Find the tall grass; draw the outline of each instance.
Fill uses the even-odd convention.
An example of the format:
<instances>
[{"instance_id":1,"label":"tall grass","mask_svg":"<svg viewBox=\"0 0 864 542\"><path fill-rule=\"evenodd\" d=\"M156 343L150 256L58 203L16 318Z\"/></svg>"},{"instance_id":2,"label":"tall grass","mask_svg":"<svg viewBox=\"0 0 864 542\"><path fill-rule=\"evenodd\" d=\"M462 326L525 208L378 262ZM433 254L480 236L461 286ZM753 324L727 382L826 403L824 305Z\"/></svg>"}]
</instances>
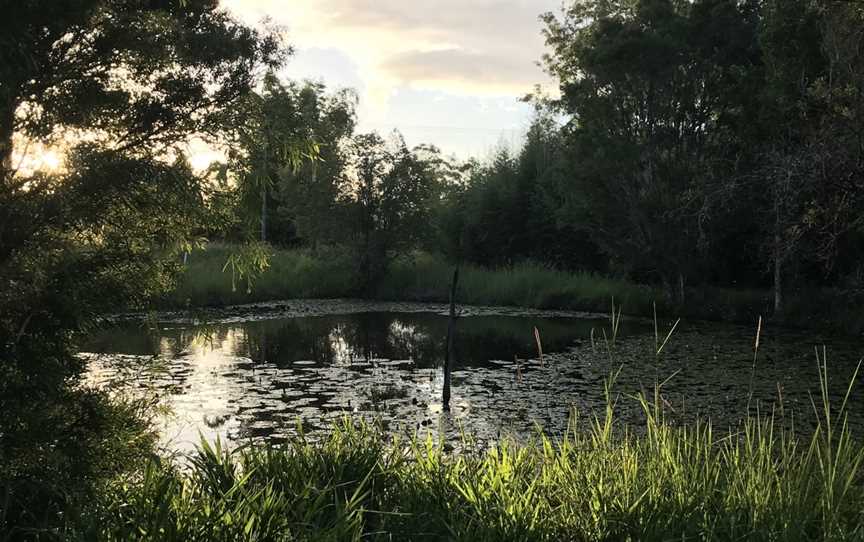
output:
<instances>
[{"instance_id":1,"label":"tall grass","mask_svg":"<svg viewBox=\"0 0 864 542\"><path fill-rule=\"evenodd\" d=\"M354 292L354 276L350 262L344 254L337 252L321 252L315 255L305 250L274 250L269 261L269 267L248 287L245 280L237 280L230 271L222 272L232 253L232 247L220 244L209 244L205 250L199 250L190 254L176 289L160 301L162 306L176 308L210 306L224 306L254 302L302 298L327 298L350 297Z\"/></svg>"},{"instance_id":2,"label":"tall grass","mask_svg":"<svg viewBox=\"0 0 864 542\"><path fill-rule=\"evenodd\" d=\"M460 303L598 312L608 313L612 297L625 314L651 317L655 309L662 314L749 324L762 315L772 314L771 292L703 287L688 289L686 305L680 306L670 300L662 289L586 272L561 271L538 263L524 262L494 270L472 265L462 265L457 299ZM332 298L355 297L370 292L361 287L351 255L345 249L327 248L313 252L303 249L274 249L269 268L256 278L251 286L222 270L232 253L232 246L211 243L206 249L189 254L185 270L176 289L160 301L160 309L227 305L300 298ZM386 276L379 278L377 289L372 292L375 298L393 301L448 301L452 266L442 258L424 253L414 253L392 262ZM856 333L864 329L858 314L863 300L845 293L821 290L788 294L786 311L774 321L802 327L814 327Z\"/></svg>"},{"instance_id":3,"label":"tall grass","mask_svg":"<svg viewBox=\"0 0 864 542\"><path fill-rule=\"evenodd\" d=\"M205 250L192 253L176 290L163 300L163 305L174 307L197 306L216 306L282 299L351 297L360 293L353 263L345 251L329 250L314 254L306 250L273 250L270 267L254 280L251 288L247 289L245 281L232 280L232 274L222 270L231 253L231 246L212 244ZM490 270L471 265L463 266L460 275L460 285L457 297L460 303L602 311L606 311L609 298L615 297L633 311L646 309L658 293L649 288L588 273L568 273L537 264L523 263L506 269ZM380 280L376 293L379 299L413 301L447 301L452 267L443 260L424 253L418 253L393 261L387 276Z\"/></svg>"},{"instance_id":4,"label":"tall grass","mask_svg":"<svg viewBox=\"0 0 864 542\"><path fill-rule=\"evenodd\" d=\"M460 283L458 298L461 303L515 306L548 309L564 309L607 312L610 298L619 300L633 311L640 312L648 309L658 292L649 287L641 286L621 280L606 278L589 272L570 272L558 270L540 264L525 262L510 267L492 270L472 265L463 265L460 271ZM388 299L403 298L407 296L420 301L439 301L446 296L447 281L442 279L452 274L452 266L438 258L422 253L396 261L379 291L379 296Z\"/></svg>"},{"instance_id":5,"label":"tall grass","mask_svg":"<svg viewBox=\"0 0 864 542\"><path fill-rule=\"evenodd\" d=\"M749 417L737 431L719 435L708 421L682 428L665 421L660 393L633 398L642 405L644 424L626 426L616 421L614 388L609 381L606 409L595 416L574 419L565 438L557 442L539 433L528 445L505 440L484 451L445 454L441 443L416 438L388 440L375 426L344 420L325 441L312 443L299 436L283 448L249 446L230 452L204 442L187 469L157 460L150 464L139 483L116 488L96 511L69 526L71 536L89 540L628 540L791 540L864 540L864 448L851 438L845 405L814 404L821 421L809 439L781 429L772 416ZM827 371L822 367L822 392L827 398Z\"/></svg>"}]
</instances>

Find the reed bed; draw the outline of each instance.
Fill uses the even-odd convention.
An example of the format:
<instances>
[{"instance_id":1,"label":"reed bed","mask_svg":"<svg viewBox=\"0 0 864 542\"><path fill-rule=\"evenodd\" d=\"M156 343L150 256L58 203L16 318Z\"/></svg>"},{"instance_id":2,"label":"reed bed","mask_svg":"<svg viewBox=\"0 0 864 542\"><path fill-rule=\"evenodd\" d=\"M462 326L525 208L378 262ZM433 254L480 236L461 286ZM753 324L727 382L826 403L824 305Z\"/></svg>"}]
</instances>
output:
<instances>
[{"instance_id":1,"label":"reed bed","mask_svg":"<svg viewBox=\"0 0 864 542\"><path fill-rule=\"evenodd\" d=\"M864 540L864 449L849 432L845 399L841 405L813 402L821 423L807 439L785 429L770 415L754 415L733 431L718 435L709 420L681 428L665 421L660 394L627 398L615 396L613 379L609 379L606 409L592 416L574 416L566 437L556 441L539 432L528 444L505 439L483 450L448 453L442 443L428 438L387 438L377 426L344 419L325 440L312 442L301 435L282 447L255 445L228 451L216 443L204 443L186 464L154 459L135 482L116 486L88 513L69 524L68 537L86 540L250 540L571 540L580 541L763 540L767 541ZM626 425L616 421L616 403L636 399L644 411L644 424ZM822 359L822 391L827 396L827 372Z\"/></svg>"},{"instance_id":2,"label":"reed bed","mask_svg":"<svg viewBox=\"0 0 864 542\"><path fill-rule=\"evenodd\" d=\"M272 249L268 267L249 284L233 276L230 270L222 270L238 247L212 242L203 250L197 250L188 256L184 271L175 289L156 303L156 308L216 307L254 302L303 298L343 298L363 295L383 300L447 302L452 265L443 258L422 251L397 258L372 290L362 288L350 253L341 247L322 247L316 252L305 249ZM559 270L539 263L521 262L508 267L490 269L468 264L462 265L457 299L462 303L599 312L610 311L609 300L614 297L625 309L628 315L651 317L655 309L663 315L751 324L758 316L772 313L772 296L768 290L745 290L702 286L687 289L687 301L683 306L671 299L663 289L589 272ZM773 317L771 322L858 334L864 325L858 315L864 298L843 291L822 290L790 292L784 313Z\"/></svg>"}]
</instances>

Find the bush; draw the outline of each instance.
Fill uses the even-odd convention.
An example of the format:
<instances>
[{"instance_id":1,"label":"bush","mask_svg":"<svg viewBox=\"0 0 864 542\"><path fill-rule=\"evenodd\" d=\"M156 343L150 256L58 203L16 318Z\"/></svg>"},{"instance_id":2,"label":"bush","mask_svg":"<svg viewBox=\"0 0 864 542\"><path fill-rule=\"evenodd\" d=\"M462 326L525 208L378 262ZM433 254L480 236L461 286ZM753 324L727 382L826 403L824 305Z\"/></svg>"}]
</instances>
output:
<instances>
[{"instance_id":1,"label":"bush","mask_svg":"<svg viewBox=\"0 0 864 542\"><path fill-rule=\"evenodd\" d=\"M152 405L145 401L110 397L106 392L79 387L72 389L62 389L49 396L30 394L12 394L8 388L3 390L7 397L20 397L16 404L3 400L3 419L0 425L0 540L17 539L49 540L62 539L64 522L71 516L86 514L91 505L105 494L109 485L123 482L136 474L154 452L156 436L151 423Z\"/></svg>"}]
</instances>

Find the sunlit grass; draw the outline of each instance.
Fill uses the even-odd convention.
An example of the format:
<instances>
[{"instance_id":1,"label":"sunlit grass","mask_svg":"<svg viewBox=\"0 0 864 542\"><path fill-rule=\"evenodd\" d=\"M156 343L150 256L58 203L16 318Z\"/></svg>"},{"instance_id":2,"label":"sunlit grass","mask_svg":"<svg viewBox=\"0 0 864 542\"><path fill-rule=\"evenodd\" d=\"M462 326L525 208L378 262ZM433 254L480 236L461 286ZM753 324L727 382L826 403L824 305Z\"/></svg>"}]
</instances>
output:
<instances>
[{"instance_id":1,"label":"sunlit grass","mask_svg":"<svg viewBox=\"0 0 864 542\"><path fill-rule=\"evenodd\" d=\"M804 439L786 430L770 416L751 417L730 433L717 434L708 420L684 427L666 423L660 395L632 397L642 405L643 423L627 426L616 419L615 404L627 399L615 396L613 379L609 379L606 409L587 417L574 416L567 437L557 441L540 434L527 444L504 440L483 451L449 454L434 440L389 438L373 425L343 420L325 440L312 443L298 436L283 447L253 446L230 451L206 442L185 468L163 461L151 462L139 483L115 488L95 512L73 528L82 538L108 540L659 540L854 540L864 537L864 448L852 438L846 420L846 405L813 404L821 421L810 437ZM827 394L827 370L822 367L822 391Z\"/></svg>"}]
</instances>

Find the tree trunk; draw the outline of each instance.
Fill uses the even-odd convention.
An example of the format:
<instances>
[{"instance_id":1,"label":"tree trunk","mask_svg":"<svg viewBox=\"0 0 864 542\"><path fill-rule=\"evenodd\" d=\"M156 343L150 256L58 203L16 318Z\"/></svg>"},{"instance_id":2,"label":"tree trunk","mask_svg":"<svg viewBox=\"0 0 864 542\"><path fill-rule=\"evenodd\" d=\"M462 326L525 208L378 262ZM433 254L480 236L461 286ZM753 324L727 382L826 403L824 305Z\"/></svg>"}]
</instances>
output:
<instances>
[{"instance_id":1,"label":"tree trunk","mask_svg":"<svg viewBox=\"0 0 864 542\"><path fill-rule=\"evenodd\" d=\"M451 388L451 377L453 358L453 351L455 327L455 300L459 274L459 269L457 265L454 271L450 291L450 295L449 299L450 303L445 355L444 360L444 379L442 401L444 410L449 410L450 406Z\"/></svg>"},{"instance_id":2,"label":"tree trunk","mask_svg":"<svg viewBox=\"0 0 864 542\"><path fill-rule=\"evenodd\" d=\"M261 195L261 217L260 221L261 229L261 241L266 243L267 239L267 193L266 188L262 188Z\"/></svg>"},{"instance_id":3,"label":"tree trunk","mask_svg":"<svg viewBox=\"0 0 864 542\"><path fill-rule=\"evenodd\" d=\"M779 201L775 201L775 223L773 255L774 263L774 276L773 280L774 300L774 315L781 314L783 307L783 303L782 290L783 286L782 281L782 266L783 262L782 239L782 235L780 205Z\"/></svg>"},{"instance_id":4,"label":"tree trunk","mask_svg":"<svg viewBox=\"0 0 864 542\"><path fill-rule=\"evenodd\" d=\"M680 305L682 306L686 303L685 288L685 279L683 273L679 271L678 276L678 300Z\"/></svg>"},{"instance_id":5,"label":"tree trunk","mask_svg":"<svg viewBox=\"0 0 864 542\"><path fill-rule=\"evenodd\" d=\"M5 183L13 168L12 163L14 124L14 119L15 109L13 104L4 104L0 110L0 184Z\"/></svg>"},{"instance_id":6,"label":"tree trunk","mask_svg":"<svg viewBox=\"0 0 864 542\"><path fill-rule=\"evenodd\" d=\"M775 234L774 276L773 281L774 303L774 314L780 314L783 308L782 279L782 259L780 256L780 241L779 234Z\"/></svg>"},{"instance_id":7,"label":"tree trunk","mask_svg":"<svg viewBox=\"0 0 864 542\"><path fill-rule=\"evenodd\" d=\"M319 194L316 190L317 178L317 168L313 161L312 165L311 178L312 189L310 193L314 194L313 199L315 202L316 214L321 215L319 210L321 206L317 203L319 200ZM309 234L312 253L317 255L318 245L318 239L320 226L316 223L313 227L313 221L310 221Z\"/></svg>"}]
</instances>

